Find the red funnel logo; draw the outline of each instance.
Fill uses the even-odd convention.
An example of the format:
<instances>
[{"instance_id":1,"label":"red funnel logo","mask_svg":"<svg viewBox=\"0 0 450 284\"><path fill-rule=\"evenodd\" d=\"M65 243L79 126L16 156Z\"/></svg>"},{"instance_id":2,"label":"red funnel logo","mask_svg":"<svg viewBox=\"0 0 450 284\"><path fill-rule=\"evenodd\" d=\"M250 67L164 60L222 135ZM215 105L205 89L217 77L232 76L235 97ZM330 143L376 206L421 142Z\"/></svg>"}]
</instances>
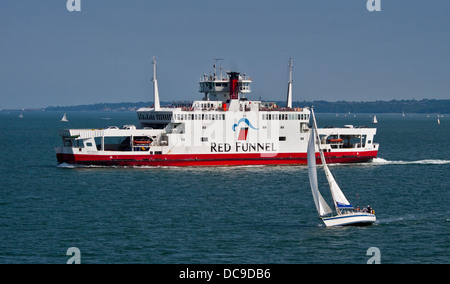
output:
<instances>
[{"instance_id":1,"label":"red funnel logo","mask_svg":"<svg viewBox=\"0 0 450 284\"><path fill-rule=\"evenodd\" d=\"M240 129L238 139L240 141L247 140L248 132L249 128L251 128L255 130L258 130L258 128L256 128L252 125L248 119L244 118L241 118L238 123L233 125L233 132L234 130L236 133L236 129L241 123L245 124Z\"/></svg>"},{"instance_id":2,"label":"red funnel logo","mask_svg":"<svg viewBox=\"0 0 450 284\"><path fill-rule=\"evenodd\" d=\"M246 128L241 128L239 134L238 139L239 141L246 140L247 140L248 131L248 127L244 127Z\"/></svg>"}]
</instances>

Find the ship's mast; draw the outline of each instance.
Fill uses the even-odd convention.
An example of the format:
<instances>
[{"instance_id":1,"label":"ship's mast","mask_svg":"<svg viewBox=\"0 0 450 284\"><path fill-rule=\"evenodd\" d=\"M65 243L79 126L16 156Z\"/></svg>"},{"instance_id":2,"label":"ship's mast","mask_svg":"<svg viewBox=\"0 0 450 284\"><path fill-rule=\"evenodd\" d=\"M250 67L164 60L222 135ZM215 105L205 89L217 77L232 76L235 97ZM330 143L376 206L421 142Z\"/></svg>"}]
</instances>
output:
<instances>
[{"instance_id":1,"label":"ship's mast","mask_svg":"<svg viewBox=\"0 0 450 284\"><path fill-rule=\"evenodd\" d=\"M219 62L223 60L222 58L217 58L215 59L214 60L214 79L217 80L217 79L222 80L222 71L223 67L219 64L219 66L218 65L218 61ZM220 79L217 73L217 68L218 67L219 67L220 71Z\"/></svg>"},{"instance_id":2,"label":"ship's mast","mask_svg":"<svg viewBox=\"0 0 450 284\"><path fill-rule=\"evenodd\" d=\"M292 73L293 67L292 58L290 58L289 63L289 80L288 84L287 101L287 106L288 108L292 108L292 84L293 82L292 77Z\"/></svg>"},{"instance_id":3,"label":"ship's mast","mask_svg":"<svg viewBox=\"0 0 450 284\"><path fill-rule=\"evenodd\" d=\"M160 103L158 87L157 83L156 74L156 59L154 56L152 61L153 65L153 80L152 78L153 83L154 101L154 110L157 111L160 109Z\"/></svg>"}]
</instances>

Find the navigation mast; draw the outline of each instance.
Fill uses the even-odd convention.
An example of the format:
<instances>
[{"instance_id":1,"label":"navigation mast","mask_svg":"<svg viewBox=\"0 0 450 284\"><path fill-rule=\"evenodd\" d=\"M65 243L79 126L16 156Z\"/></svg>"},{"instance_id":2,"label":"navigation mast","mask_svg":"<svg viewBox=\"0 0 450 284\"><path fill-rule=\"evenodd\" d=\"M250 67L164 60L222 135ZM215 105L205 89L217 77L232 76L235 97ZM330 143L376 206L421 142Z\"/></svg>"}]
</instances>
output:
<instances>
[{"instance_id":1,"label":"navigation mast","mask_svg":"<svg viewBox=\"0 0 450 284\"><path fill-rule=\"evenodd\" d=\"M158 87L157 83L156 74L156 59L154 56L152 61L153 65L153 80L152 78L153 83L154 101L154 110L156 111L160 110L160 103Z\"/></svg>"},{"instance_id":2,"label":"navigation mast","mask_svg":"<svg viewBox=\"0 0 450 284\"><path fill-rule=\"evenodd\" d=\"M292 73L293 67L292 58L290 58L289 63L289 80L288 84L287 101L287 108L292 108L292 84L293 82L292 77Z\"/></svg>"},{"instance_id":3,"label":"navigation mast","mask_svg":"<svg viewBox=\"0 0 450 284\"><path fill-rule=\"evenodd\" d=\"M223 60L222 58L217 58L215 59L214 60L214 76L216 80L217 78L222 81L223 77L223 68L220 63L219 64L219 66L218 65L218 62L224 61ZM220 79L219 76L217 74L217 68L218 66L219 68L220 72Z\"/></svg>"}]
</instances>

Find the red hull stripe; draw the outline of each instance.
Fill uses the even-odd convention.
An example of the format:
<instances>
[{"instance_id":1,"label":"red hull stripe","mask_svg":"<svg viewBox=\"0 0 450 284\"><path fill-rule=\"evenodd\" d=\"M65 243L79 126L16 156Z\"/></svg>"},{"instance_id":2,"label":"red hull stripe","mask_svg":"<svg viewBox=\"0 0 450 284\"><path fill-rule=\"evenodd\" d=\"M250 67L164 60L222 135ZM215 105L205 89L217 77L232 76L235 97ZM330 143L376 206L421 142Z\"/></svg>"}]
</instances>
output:
<instances>
[{"instance_id":1,"label":"red hull stripe","mask_svg":"<svg viewBox=\"0 0 450 284\"><path fill-rule=\"evenodd\" d=\"M306 153L289 153L261 154L201 154L179 155L174 154L162 155L95 155L73 154L57 154L58 163L90 165L108 165L131 166L225 166L248 165L286 165L307 164ZM328 163L352 163L368 161L377 157L377 151L369 151L365 152L347 152L343 153L337 152L325 154ZM321 163L319 156L317 155L317 163Z\"/></svg>"}]
</instances>

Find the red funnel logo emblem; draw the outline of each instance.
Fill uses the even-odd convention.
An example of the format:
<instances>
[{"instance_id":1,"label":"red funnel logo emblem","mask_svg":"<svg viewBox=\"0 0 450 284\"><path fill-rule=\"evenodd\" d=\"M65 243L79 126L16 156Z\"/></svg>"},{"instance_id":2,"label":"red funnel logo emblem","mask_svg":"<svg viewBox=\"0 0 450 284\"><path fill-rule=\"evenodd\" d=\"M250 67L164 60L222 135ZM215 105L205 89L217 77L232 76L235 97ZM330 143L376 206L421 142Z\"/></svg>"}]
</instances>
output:
<instances>
[{"instance_id":1,"label":"red funnel logo emblem","mask_svg":"<svg viewBox=\"0 0 450 284\"><path fill-rule=\"evenodd\" d=\"M246 128L241 128L239 134L238 139L239 141L246 140L247 140L248 131L248 127L244 127Z\"/></svg>"},{"instance_id":2,"label":"red funnel logo emblem","mask_svg":"<svg viewBox=\"0 0 450 284\"><path fill-rule=\"evenodd\" d=\"M256 128L252 125L248 119L244 118L241 118L238 123L233 125L233 131L236 132L236 128L242 123L244 124L244 126L240 128L238 139L240 141L248 140L247 139L249 127L255 130L258 130L258 128Z\"/></svg>"}]
</instances>

